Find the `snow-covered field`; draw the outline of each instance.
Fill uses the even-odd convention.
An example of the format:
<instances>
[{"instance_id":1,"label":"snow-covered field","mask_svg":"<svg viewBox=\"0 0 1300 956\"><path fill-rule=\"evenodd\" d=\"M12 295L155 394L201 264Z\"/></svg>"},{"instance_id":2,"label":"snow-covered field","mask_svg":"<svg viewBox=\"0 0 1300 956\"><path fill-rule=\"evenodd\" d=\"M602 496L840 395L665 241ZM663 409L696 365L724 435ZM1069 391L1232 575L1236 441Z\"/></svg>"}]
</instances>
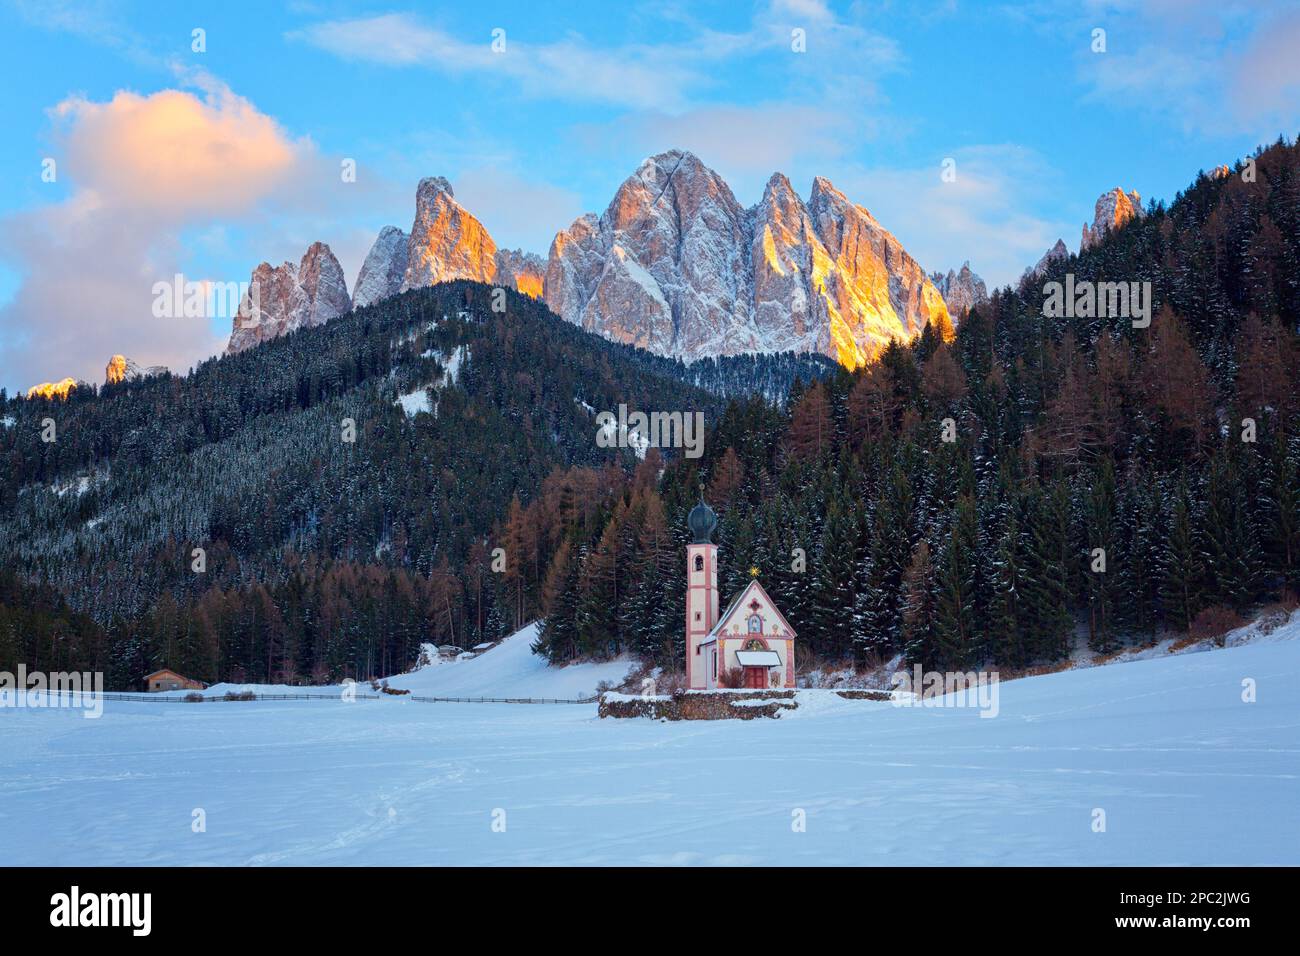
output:
<instances>
[{"instance_id":1,"label":"snow-covered field","mask_svg":"<svg viewBox=\"0 0 1300 956\"><path fill-rule=\"evenodd\" d=\"M801 709L774 720L669 723L596 718L594 705L422 704L405 700L173 704L108 701L102 719L86 720L76 710L0 710L0 838L8 862L20 864L956 864L1300 864L1300 641L1282 641L1061 673L1002 684L997 718L981 718L975 709L904 708L803 690ZM449 690L497 655L502 678L511 670L508 645L477 659L409 676ZM1242 702L1243 680L1255 681L1257 702ZM196 809L204 812L206 832L192 832ZM1105 812L1105 832L1093 832L1097 809Z\"/></svg>"}]
</instances>

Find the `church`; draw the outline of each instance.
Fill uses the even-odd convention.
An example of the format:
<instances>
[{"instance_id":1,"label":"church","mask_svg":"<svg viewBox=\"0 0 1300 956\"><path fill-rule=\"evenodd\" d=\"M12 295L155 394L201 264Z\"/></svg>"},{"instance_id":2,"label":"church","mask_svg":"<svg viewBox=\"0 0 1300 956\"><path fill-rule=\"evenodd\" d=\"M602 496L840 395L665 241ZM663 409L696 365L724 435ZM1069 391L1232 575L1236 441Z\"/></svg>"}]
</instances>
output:
<instances>
[{"instance_id":1,"label":"church","mask_svg":"<svg viewBox=\"0 0 1300 956\"><path fill-rule=\"evenodd\" d=\"M687 521L692 538L687 547L686 645L686 675L690 689L714 689L722 686L727 674L738 670L744 688L791 688L795 686L794 651L795 633L755 576L719 615L717 545L710 541L718 519L702 498L689 514Z\"/></svg>"}]
</instances>

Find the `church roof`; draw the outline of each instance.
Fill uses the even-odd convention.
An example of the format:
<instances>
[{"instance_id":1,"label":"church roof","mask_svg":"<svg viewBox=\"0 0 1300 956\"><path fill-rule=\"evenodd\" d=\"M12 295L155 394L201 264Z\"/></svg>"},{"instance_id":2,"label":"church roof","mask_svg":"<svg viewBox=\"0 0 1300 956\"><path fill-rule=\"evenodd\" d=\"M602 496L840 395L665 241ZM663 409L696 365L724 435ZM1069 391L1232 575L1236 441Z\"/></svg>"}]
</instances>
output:
<instances>
[{"instance_id":1,"label":"church roof","mask_svg":"<svg viewBox=\"0 0 1300 956\"><path fill-rule=\"evenodd\" d=\"M741 603L755 590L762 594L767 603L772 609L792 639L798 636L776 604L757 579L752 579L749 584L736 595L719 617L717 622L706 636L706 640L716 637L721 633L721 629L728 621L732 614Z\"/></svg>"},{"instance_id":2,"label":"church roof","mask_svg":"<svg viewBox=\"0 0 1300 956\"><path fill-rule=\"evenodd\" d=\"M775 651L767 650L765 651L736 651L737 662L742 666L781 666L781 658Z\"/></svg>"}]
</instances>

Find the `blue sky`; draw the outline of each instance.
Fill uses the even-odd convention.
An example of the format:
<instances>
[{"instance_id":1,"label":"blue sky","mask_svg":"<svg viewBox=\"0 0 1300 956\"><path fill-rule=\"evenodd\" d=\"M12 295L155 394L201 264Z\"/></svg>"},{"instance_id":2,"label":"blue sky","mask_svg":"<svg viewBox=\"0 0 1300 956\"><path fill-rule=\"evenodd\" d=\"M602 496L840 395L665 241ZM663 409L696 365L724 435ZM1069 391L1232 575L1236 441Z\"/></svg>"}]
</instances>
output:
<instances>
[{"instance_id":1,"label":"blue sky","mask_svg":"<svg viewBox=\"0 0 1300 956\"><path fill-rule=\"evenodd\" d=\"M822 174L875 215L929 270L956 268L965 259L992 284L1009 282L1060 236L1074 249L1098 194L1116 185L1168 201L1197 174L1300 127L1300 13L1295 4L1158 0L1102 2L824 4L815 0L764 0L760 3L579 3L371 4L326 2L186 4L21 1L0 4L0 112L7 124L0 169L0 382L11 389L70 374L98 382L113 351L181 370L222 347L229 320L155 319L149 312L152 282L180 271L190 278L244 281L258 261L296 259L314 239L330 243L351 282L374 235L385 223L409 228L418 178L443 174L500 245L545 252L554 233L584 211L601 211L643 157L675 146L693 150L727 179L743 205L754 203L771 172L783 170L806 197L813 176ZM357 182L345 183L338 172L347 158L357 162ZM940 178L946 158L956 160L956 181ZM46 158L56 161L56 181L41 180ZM205 51L192 50L194 29L204 30ZM794 30L804 30L804 53L792 50ZM493 52L494 30L504 30L504 51ZM1097 29L1105 30L1105 52L1094 52Z\"/></svg>"}]
</instances>

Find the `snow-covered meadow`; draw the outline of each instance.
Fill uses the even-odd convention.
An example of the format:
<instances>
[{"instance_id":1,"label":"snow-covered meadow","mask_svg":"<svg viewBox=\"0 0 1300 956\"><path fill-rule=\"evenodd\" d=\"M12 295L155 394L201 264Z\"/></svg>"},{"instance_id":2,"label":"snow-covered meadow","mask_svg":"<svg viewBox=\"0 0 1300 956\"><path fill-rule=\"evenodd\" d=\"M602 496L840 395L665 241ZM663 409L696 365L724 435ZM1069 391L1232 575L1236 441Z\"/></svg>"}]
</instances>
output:
<instances>
[{"instance_id":1,"label":"snow-covered meadow","mask_svg":"<svg viewBox=\"0 0 1300 956\"><path fill-rule=\"evenodd\" d=\"M962 864L1300 864L1300 640L1278 640L1030 678L1002 684L996 719L963 708L901 708L887 703L845 700L828 691L800 691L801 708L770 721L669 722L597 719L595 705L425 704L403 699L193 704L107 701L102 719L84 720L79 710L0 710L0 840L13 864ZM492 668L491 686L553 695L539 664L508 643L475 660L431 668L405 678L419 693L476 692ZM1243 681L1254 682L1255 702L1243 701ZM573 692L596 675L568 678ZM194 833L195 811L202 811L206 830Z\"/></svg>"}]
</instances>

